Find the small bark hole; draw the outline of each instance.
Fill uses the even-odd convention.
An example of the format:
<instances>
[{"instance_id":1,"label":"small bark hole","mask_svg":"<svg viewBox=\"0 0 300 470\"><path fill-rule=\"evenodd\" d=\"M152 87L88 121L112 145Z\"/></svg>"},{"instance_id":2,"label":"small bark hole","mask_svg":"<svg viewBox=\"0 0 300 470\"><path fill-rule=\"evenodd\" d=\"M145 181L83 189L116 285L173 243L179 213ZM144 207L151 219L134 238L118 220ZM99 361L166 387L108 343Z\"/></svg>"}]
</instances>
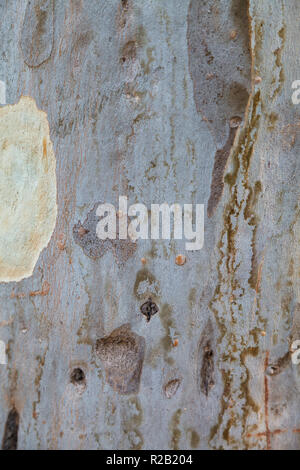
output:
<instances>
[{"instance_id":1,"label":"small bark hole","mask_svg":"<svg viewBox=\"0 0 300 470\"><path fill-rule=\"evenodd\" d=\"M72 371L71 376L71 382L74 384L83 384L85 380L85 375L84 371L80 368L76 368Z\"/></svg>"},{"instance_id":2,"label":"small bark hole","mask_svg":"<svg viewBox=\"0 0 300 470\"><path fill-rule=\"evenodd\" d=\"M148 322L150 321L152 316L156 314L159 310L159 309L155 302L154 303L150 297L149 298L140 308L141 313L146 317L146 321Z\"/></svg>"}]
</instances>

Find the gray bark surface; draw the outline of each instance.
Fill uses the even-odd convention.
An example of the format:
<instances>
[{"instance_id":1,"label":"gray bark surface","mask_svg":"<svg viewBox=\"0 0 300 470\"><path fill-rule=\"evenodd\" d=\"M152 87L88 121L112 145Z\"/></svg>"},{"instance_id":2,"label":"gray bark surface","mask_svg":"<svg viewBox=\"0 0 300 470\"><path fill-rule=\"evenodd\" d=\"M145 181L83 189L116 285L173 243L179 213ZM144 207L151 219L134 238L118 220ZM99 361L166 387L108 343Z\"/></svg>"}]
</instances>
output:
<instances>
[{"instance_id":1,"label":"gray bark surface","mask_svg":"<svg viewBox=\"0 0 300 470\"><path fill-rule=\"evenodd\" d=\"M7 346L7 365L0 365L0 437L2 448L45 449L300 449L299 366L291 364L290 343L300 338L299 278L300 260L300 218L299 107L292 104L292 82L298 79L300 3L296 0L161 0L0 0L0 79L6 83L8 104L17 103L22 95L30 96L47 115L56 159L58 213L55 231L47 248L42 251L32 276L19 282L0 283L0 338ZM100 201L117 204L119 195L128 195L130 205L139 201L149 207L153 203L205 204L205 241L203 250L185 253L184 241L153 240L132 242L99 243L92 233L96 223L95 208ZM151 297L160 310L147 323L139 308ZM179 253L187 255L187 262L179 267L174 260Z\"/></svg>"}]
</instances>

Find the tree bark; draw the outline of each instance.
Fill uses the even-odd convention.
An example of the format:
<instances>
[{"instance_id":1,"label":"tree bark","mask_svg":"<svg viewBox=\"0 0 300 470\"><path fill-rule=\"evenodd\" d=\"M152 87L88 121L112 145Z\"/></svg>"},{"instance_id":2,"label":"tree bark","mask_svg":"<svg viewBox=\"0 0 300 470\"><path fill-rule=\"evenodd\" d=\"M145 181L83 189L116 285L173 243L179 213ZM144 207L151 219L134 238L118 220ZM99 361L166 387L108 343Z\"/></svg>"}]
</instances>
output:
<instances>
[{"instance_id":1,"label":"tree bark","mask_svg":"<svg viewBox=\"0 0 300 470\"><path fill-rule=\"evenodd\" d=\"M32 275L18 282L1 282L0 338L6 345L7 365L0 365L0 433L3 449L295 449L300 448L299 367L291 361L290 345L300 338L299 278L300 256L299 188L299 108L292 103L292 82L297 79L297 59L300 54L298 27L300 8L298 0L206 0L106 0L1 0L0 55L0 78L6 85L6 103L17 104L22 95L32 98L47 117L56 163L57 201L56 225L49 244L41 253ZM129 204L205 204L205 241L202 250L185 252L185 240L150 240L99 242L95 234L99 201L118 205L119 195L128 196ZM144 313L159 308L148 323L140 308L150 299L156 307L143 306ZM175 262L179 253L188 257L182 267Z\"/></svg>"}]
</instances>

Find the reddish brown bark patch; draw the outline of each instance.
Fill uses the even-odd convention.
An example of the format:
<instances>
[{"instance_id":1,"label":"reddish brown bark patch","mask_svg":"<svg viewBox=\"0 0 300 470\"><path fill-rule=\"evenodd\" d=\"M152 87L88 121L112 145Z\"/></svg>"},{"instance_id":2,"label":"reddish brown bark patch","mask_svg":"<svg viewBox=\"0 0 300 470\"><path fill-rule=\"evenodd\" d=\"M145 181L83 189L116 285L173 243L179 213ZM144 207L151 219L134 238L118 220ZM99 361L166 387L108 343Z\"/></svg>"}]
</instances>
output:
<instances>
[{"instance_id":1,"label":"reddish brown bark patch","mask_svg":"<svg viewBox=\"0 0 300 470\"><path fill-rule=\"evenodd\" d=\"M96 352L104 365L107 383L116 391L121 394L138 393L145 352L145 339L131 331L129 324L125 324L113 331L110 335L98 340L96 344Z\"/></svg>"}]
</instances>

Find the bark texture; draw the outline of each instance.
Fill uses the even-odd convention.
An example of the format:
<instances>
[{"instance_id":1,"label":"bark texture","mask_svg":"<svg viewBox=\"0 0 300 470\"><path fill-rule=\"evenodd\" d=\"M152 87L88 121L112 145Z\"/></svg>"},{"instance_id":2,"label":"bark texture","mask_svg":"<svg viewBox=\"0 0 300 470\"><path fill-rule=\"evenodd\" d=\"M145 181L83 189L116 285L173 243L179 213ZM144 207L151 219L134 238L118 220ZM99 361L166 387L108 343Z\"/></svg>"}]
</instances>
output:
<instances>
[{"instance_id":1,"label":"bark texture","mask_svg":"<svg viewBox=\"0 0 300 470\"><path fill-rule=\"evenodd\" d=\"M0 79L6 84L6 103L16 104L22 95L31 97L47 116L56 162L57 198L57 220L52 238L39 257L32 276L19 282L0 283L0 338L7 346L7 365L0 365L0 440L4 449L300 449L299 366L291 364L290 343L300 338L299 242L300 236L299 200L300 192L300 108L293 105L291 83L299 78L299 0L108 0L0 0ZM94 237L95 209L99 201L117 204L119 195L127 195L130 203L205 203L205 247L200 251L184 253L184 241L156 240L102 244ZM150 299L159 309L148 322L139 309ZM187 255L186 263L181 266L174 261L180 252Z\"/></svg>"}]
</instances>

